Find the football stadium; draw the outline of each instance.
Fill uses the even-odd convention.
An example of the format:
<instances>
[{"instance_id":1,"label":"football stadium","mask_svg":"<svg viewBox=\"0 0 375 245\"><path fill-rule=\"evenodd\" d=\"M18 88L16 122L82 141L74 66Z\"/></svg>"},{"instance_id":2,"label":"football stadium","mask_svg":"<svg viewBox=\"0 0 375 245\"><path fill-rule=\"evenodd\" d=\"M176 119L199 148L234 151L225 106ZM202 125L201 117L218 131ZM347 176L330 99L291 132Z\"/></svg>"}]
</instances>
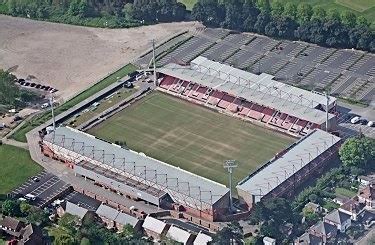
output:
<instances>
[{"instance_id":1,"label":"football stadium","mask_svg":"<svg viewBox=\"0 0 375 245\"><path fill-rule=\"evenodd\" d=\"M235 204L237 210L246 212L252 208L255 203L270 197L295 195L298 188L307 180L317 175L329 164L329 160L336 155L342 139L327 132L336 130L336 98L294 87L274 80L272 75L263 73L258 75L198 56L187 65L171 63L157 69L157 80L153 89L144 96L131 100L126 108L85 132L67 127L59 127L41 137L41 150L45 155L61 161L74 169L75 174L127 197L139 199L162 208L180 212L181 216L188 215L209 221L226 221L232 217L234 209L230 208L230 191L227 186L228 174L223 165L226 160L236 160L237 167L233 172L233 179L237 192ZM113 142L124 142L121 147Z\"/></svg>"}]
</instances>

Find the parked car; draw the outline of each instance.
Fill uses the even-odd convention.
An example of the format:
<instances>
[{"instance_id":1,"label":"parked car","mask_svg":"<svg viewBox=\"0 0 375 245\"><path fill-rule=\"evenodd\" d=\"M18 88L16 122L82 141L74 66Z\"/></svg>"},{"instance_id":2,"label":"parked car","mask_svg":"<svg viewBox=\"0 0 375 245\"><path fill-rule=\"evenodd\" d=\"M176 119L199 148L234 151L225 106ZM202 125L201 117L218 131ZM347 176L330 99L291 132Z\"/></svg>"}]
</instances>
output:
<instances>
[{"instance_id":1,"label":"parked car","mask_svg":"<svg viewBox=\"0 0 375 245\"><path fill-rule=\"evenodd\" d=\"M353 124L355 124L359 122L360 121L360 117L356 116L354 117L349 121Z\"/></svg>"},{"instance_id":2,"label":"parked car","mask_svg":"<svg viewBox=\"0 0 375 245\"><path fill-rule=\"evenodd\" d=\"M372 127L374 126L374 122L372 121L368 121L367 126Z\"/></svg>"},{"instance_id":3,"label":"parked car","mask_svg":"<svg viewBox=\"0 0 375 245\"><path fill-rule=\"evenodd\" d=\"M366 119L360 119L359 122L361 125L367 125L368 124L368 120Z\"/></svg>"}]
</instances>

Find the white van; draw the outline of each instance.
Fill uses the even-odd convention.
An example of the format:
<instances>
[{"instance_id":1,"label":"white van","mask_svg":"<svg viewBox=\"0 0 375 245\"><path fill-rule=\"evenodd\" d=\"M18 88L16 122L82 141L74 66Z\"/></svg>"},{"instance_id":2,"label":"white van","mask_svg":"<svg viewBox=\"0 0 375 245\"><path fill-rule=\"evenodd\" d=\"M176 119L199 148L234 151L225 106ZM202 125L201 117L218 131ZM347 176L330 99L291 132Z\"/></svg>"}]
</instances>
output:
<instances>
[{"instance_id":1,"label":"white van","mask_svg":"<svg viewBox=\"0 0 375 245\"><path fill-rule=\"evenodd\" d=\"M361 118L357 116L351 119L351 123L354 124L358 123L360 119Z\"/></svg>"}]
</instances>

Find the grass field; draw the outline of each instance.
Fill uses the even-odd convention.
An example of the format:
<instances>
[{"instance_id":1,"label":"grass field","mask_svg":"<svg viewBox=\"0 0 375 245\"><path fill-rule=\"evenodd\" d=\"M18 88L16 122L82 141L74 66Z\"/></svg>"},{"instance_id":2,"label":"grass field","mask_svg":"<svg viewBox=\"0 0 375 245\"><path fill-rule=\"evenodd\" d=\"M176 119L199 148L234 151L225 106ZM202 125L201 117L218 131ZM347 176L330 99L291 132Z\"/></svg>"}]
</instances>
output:
<instances>
[{"instance_id":1,"label":"grass field","mask_svg":"<svg viewBox=\"0 0 375 245\"><path fill-rule=\"evenodd\" d=\"M339 187L335 189L335 194L339 196L342 196L346 197L351 198L355 196L356 196L357 193L351 190L344 188L339 188Z\"/></svg>"},{"instance_id":2,"label":"grass field","mask_svg":"<svg viewBox=\"0 0 375 245\"><path fill-rule=\"evenodd\" d=\"M223 166L224 161L228 159L237 159L238 167L234 172L234 180L237 182L254 170L261 164L273 157L275 153L279 152L294 141L294 139L231 117L210 110L159 92L155 92L89 131L89 133L110 141L125 141L130 148L136 151L143 152L147 155L205 177L221 183L227 184L227 175Z\"/></svg>"},{"instance_id":3,"label":"grass field","mask_svg":"<svg viewBox=\"0 0 375 245\"><path fill-rule=\"evenodd\" d=\"M178 0L178 2L180 2L184 4L185 5L187 10L192 10L192 9L194 5L198 0Z\"/></svg>"},{"instance_id":4,"label":"grass field","mask_svg":"<svg viewBox=\"0 0 375 245\"><path fill-rule=\"evenodd\" d=\"M368 19L372 23L372 27L375 28L375 0L287 0L282 3L291 2L295 4L303 3L307 3L313 6L319 6L323 7L327 11L330 9L335 9L340 12L347 11L351 11L358 16L362 15Z\"/></svg>"},{"instance_id":5,"label":"grass field","mask_svg":"<svg viewBox=\"0 0 375 245\"><path fill-rule=\"evenodd\" d=\"M118 80L118 78L121 78L136 70L138 68L132 64L128 64L105 78L92 86L86 90L80 93L76 96L55 109L55 116L65 111L107 87ZM30 131L34 128L42 124L47 121L52 117L50 111L43 113L34 117L28 121L21 127L11 135L11 138L21 142L26 142L26 133Z\"/></svg>"},{"instance_id":6,"label":"grass field","mask_svg":"<svg viewBox=\"0 0 375 245\"><path fill-rule=\"evenodd\" d=\"M30 177L37 174L42 171L42 167L37 164L31 159L28 151L23 149L18 148L13 146L5 145L0 145L0 169L1 167L0 195L5 194L9 192L20 185L24 182Z\"/></svg>"}]
</instances>

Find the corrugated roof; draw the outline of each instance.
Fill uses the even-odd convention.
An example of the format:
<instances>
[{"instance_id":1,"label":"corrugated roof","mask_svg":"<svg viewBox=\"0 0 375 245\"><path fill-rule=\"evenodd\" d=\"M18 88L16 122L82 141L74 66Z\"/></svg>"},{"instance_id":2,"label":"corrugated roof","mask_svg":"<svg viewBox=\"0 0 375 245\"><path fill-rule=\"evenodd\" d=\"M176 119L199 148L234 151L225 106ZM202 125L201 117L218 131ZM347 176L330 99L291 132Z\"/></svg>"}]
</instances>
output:
<instances>
[{"instance_id":1,"label":"corrugated roof","mask_svg":"<svg viewBox=\"0 0 375 245\"><path fill-rule=\"evenodd\" d=\"M119 146L98 139L93 136L68 127L60 127L44 137L44 141L51 144L50 148L55 146L70 150L63 153L71 156L71 160L77 163L84 161L88 161L99 166L108 168L108 170L115 171L131 178L148 184L154 188L158 188L168 193L177 202L196 208L208 209L229 191L227 187L223 185L181 169L133 151L124 149Z\"/></svg>"},{"instance_id":2,"label":"corrugated roof","mask_svg":"<svg viewBox=\"0 0 375 245\"><path fill-rule=\"evenodd\" d=\"M207 87L213 88L256 103L265 106L281 111L295 117L309 121L320 125L326 121L326 112L314 108L320 105L325 109L326 99L324 95L302 89L273 80L274 76L263 73L258 75L232 67L228 65L212 61L204 57L199 56L191 62L190 66L182 66L174 63L168 64L157 70L161 73L187 81L191 81ZM329 109L335 104L336 98L330 96L329 103ZM334 117L335 115L329 113L329 119Z\"/></svg>"},{"instance_id":3,"label":"corrugated roof","mask_svg":"<svg viewBox=\"0 0 375 245\"><path fill-rule=\"evenodd\" d=\"M142 226L143 228L154 232L158 234L162 234L163 231L167 225L167 224L162 221L161 221L150 216L147 216L144 221L144 222Z\"/></svg>"},{"instance_id":4,"label":"corrugated roof","mask_svg":"<svg viewBox=\"0 0 375 245\"><path fill-rule=\"evenodd\" d=\"M66 203L65 212L69 213L70 214L75 215L82 219L86 214L88 211L88 210L75 204L68 201Z\"/></svg>"},{"instance_id":5,"label":"corrugated roof","mask_svg":"<svg viewBox=\"0 0 375 245\"><path fill-rule=\"evenodd\" d=\"M255 196L255 201L258 202L265 195L274 189L279 185L312 161L338 142L340 138L324 131L319 129L315 129L309 133L309 134L292 145L285 154L278 158L272 160L243 180L237 185L237 188L250 194Z\"/></svg>"},{"instance_id":6,"label":"corrugated roof","mask_svg":"<svg viewBox=\"0 0 375 245\"><path fill-rule=\"evenodd\" d=\"M172 239L178 242L180 242L186 244L188 241L191 235L190 233L186 231L175 226L171 226L173 227L170 227L167 233L167 236Z\"/></svg>"}]
</instances>

